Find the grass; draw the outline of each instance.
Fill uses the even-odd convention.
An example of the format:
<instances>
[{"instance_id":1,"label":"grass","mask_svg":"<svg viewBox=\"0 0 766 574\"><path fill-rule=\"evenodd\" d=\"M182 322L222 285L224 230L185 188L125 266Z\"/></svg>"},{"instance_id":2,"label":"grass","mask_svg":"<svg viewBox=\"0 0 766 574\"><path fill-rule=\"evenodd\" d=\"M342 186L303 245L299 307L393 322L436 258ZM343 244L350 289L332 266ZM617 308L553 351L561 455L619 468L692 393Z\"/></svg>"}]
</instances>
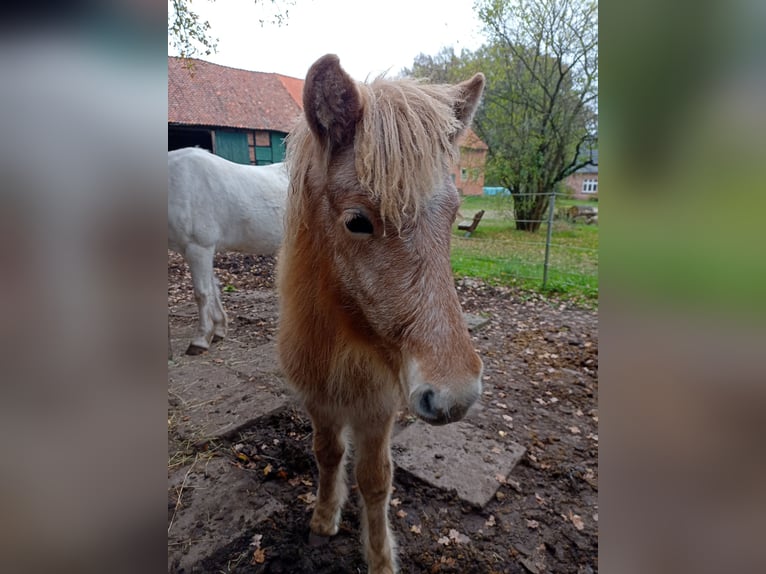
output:
<instances>
[{"instance_id":1,"label":"grass","mask_svg":"<svg viewBox=\"0 0 766 574\"><path fill-rule=\"evenodd\" d=\"M542 289L547 223L543 223L538 233L517 231L509 214L510 201L506 198L479 196L464 198L460 211L462 216L453 228L452 256L452 266L455 276L478 278L493 284L515 286L556 295L568 299L574 299L590 304L595 304L598 296L598 226L557 220L553 224L548 273L546 288ZM475 232L468 239L456 226L462 220L471 219L476 211L485 209L485 214ZM557 199L557 206L580 204L593 205L587 200Z\"/></svg>"}]
</instances>

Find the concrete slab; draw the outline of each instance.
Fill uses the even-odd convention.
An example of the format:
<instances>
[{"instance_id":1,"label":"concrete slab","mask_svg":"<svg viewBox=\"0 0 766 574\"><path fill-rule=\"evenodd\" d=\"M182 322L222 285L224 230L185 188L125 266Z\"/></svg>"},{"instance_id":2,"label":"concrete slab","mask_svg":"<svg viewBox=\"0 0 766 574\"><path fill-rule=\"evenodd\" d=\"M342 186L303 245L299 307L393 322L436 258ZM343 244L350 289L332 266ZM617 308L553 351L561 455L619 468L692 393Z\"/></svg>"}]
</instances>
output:
<instances>
[{"instance_id":1,"label":"concrete slab","mask_svg":"<svg viewBox=\"0 0 766 574\"><path fill-rule=\"evenodd\" d=\"M171 406L171 416L175 415L174 423L180 436L196 440L225 437L252 423L258 418L281 408L288 403L290 397L279 380L266 380L267 375L253 375L245 380L234 370L214 361L196 357L184 358L168 367L168 377Z\"/></svg>"},{"instance_id":2,"label":"concrete slab","mask_svg":"<svg viewBox=\"0 0 766 574\"><path fill-rule=\"evenodd\" d=\"M268 494L262 491L258 482L249 476L250 472L235 466L228 459L216 458L206 461L198 460L194 463L175 472L169 479L168 498L168 572L200 572L199 567L195 567L199 562L235 540L275 513L283 510L284 506Z\"/></svg>"},{"instance_id":3,"label":"concrete slab","mask_svg":"<svg viewBox=\"0 0 766 574\"><path fill-rule=\"evenodd\" d=\"M474 332L478 331L489 323L490 319L482 316L468 313L463 313L464 319L468 327L469 331Z\"/></svg>"},{"instance_id":4,"label":"concrete slab","mask_svg":"<svg viewBox=\"0 0 766 574\"><path fill-rule=\"evenodd\" d=\"M418 420L398 433L391 442L394 462L401 468L435 487L455 490L461 499L482 508L494 496L500 485L498 478L505 479L525 452L524 447L511 441L501 442L485 438L477 428L466 422L453 423L445 426L432 426Z\"/></svg>"},{"instance_id":5,"label":"concrete slab","mask_svg":"<svg viewBox=\"0 0 766 574\"><path fill-rule=\"evenodd\" d=\"M246 377L264 378L274 383L279 387L283 387L282 372L278 362L276 346L276 341L271 341L253 348L248 348L233 338L221 341L215 344L210 352L210 356L214 359L220 359L229 368Z\"/></svg>"}]
</instances>

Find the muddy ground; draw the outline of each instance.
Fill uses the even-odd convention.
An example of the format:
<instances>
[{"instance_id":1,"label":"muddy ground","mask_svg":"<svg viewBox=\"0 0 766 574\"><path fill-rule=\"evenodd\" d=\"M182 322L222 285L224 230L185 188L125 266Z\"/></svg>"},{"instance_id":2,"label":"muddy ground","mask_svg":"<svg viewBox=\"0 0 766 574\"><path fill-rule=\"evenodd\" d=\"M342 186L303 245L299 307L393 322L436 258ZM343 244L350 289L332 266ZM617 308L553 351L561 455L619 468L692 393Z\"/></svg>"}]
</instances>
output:
<instances>
[{"instance_id":1,"label":"muddy ground","mask_svg":"<svg viewBox=\"0 0 766 574\"><path fill-rule=\"evenodd\" d=\"M466 278L456 282L464 310L490 318L489 324L472 335L485 364L484 391L481 407L470 418L478 431L499 441L515 441L527 450L508 476L497 476L498 491L482 509L461 501L455 491L438 489L397 467L390 513L402 573L589 573L598 571L598 346L597 313L524 292L490 286ZM225 438L214 441L195 441L171 422L178 410L169 394L169 477L177 475L191 460L221 463L247 471L248 490L272 502L270 516L232 541L214 549L193 566L182 569L171 555L171 544L195 544L194 528L169 542L169 572L227 572L317 574L366 572L359 539L359 512L354 490L344 511L339 535L321 546L308 545L308 526L317 474L311 451L311 426L306 416L292 403ZM216 257L216 273L224 290L223 301L231 322L229 337L254 347L273 341L276 330L276 309L273 294L273 259L222 253ZM184 261L169 254L169 301L171 330L188 330L193 326L194 318L173 312L192 301L190 278ZM175 483L168 490L168 521L170 526L187 498ZM412 420L402 413L399 429ZM216 498L215 487L206 496Z\"/></svg>"}]
</instances>

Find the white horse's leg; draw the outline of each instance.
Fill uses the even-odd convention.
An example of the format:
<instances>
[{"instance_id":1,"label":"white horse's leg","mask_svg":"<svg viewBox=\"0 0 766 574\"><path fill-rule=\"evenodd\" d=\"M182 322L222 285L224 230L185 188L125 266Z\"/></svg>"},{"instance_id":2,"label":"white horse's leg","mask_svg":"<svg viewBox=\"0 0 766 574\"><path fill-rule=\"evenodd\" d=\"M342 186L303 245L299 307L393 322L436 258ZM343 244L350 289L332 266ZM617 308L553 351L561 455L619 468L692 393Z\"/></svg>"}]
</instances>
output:
<instances>
[{"instance_id":1,"label":"white horse's leg","mask_svg":"<svg viewBox=\"0 0 766 574\"><path fill-rule=\"evenodd\" d=\"M342 508L347 496L347 489L345 471L345 455L346 447L341 425L335 420L312 416L312 422L314 434L313 444L315 456L319 470L319 482L316 505L312 517L310 525L311 530L314 534L325 537L334 535L338 532Z\"/></svg>"},{"instance_id":2,"label":"white horse's leg","mask_svg":"<svg viewBox=\"0 0 766 574\"><path fill-rule=\"evenodd\" d=\"M185 257L190 269L194 290L195 299L198 305L199 317L198 329L187 350L187 354L194 355L203 353L208 349L213 336L214 327L213 316L213 311L215 299L215 284L213 272L213 263L214 249L191 244L185 251Z\"/></svg>"},{"instance_id":3,"label":"white horse's leg","mask_svg":"<svg viewBox=\"0 0 766 574\"><path fill-rule=\"evenodd\" d=\"M221 300L220 287L219 282L214 278L214 287L213 291L214 295L213 313L214 331L212 341L214 343L224 339L227 333L228 323L228 319Z\"/></svg>"},{"instance_id":4,"label":"white horse's leg","mask_svg":"<svg viewBox=\"0 0 766 574\"><path fill-rule=\"evenodd\" d=\"M388 511L393 472L390 454L389 440L394 420L393 414L388 420L355 425L353 439L357 453L356 478L362 498L362 522L364 546L368 567L368 574L393 574L398 571L395 555L395 542L389 526Z\"/></svg>"}]
</instances>

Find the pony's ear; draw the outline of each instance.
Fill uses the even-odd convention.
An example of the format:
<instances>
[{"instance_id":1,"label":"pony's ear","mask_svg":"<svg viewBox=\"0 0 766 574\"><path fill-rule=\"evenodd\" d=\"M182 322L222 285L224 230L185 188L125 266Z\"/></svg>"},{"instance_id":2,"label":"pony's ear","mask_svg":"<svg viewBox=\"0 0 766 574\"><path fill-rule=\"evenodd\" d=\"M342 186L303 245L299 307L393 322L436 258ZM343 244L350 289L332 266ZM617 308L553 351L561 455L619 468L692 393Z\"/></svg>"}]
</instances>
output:
<instances>
[{"instance_id":1,"label":"pony's ear","mask_svg":"<svg viewBox=\"0 0 766 574\"><path fill-rule=\"evenodd\" d=\"M340 66L339 59L335 54L327 54L315 62L308 71L303 90L303 107L309 127L319 140L327 143L333 148L343 147L353 142L357 122L361 119L362 107L361 98L355 82Z\"/></svg>"},{"instance_id":2,"label":"pony's ear","mask_svg":"<svg viewBox=\"0 0 766 574\"><path fill-rule=\"evenodd\" d=\"M476 73L472 78L457 85L459 95L454 105L456 117L461 123L462 127L456 137L459 137L470 126L477 108L481 100L485 84L485 76L481 73Z\"/></svg>"}]
</instances>

